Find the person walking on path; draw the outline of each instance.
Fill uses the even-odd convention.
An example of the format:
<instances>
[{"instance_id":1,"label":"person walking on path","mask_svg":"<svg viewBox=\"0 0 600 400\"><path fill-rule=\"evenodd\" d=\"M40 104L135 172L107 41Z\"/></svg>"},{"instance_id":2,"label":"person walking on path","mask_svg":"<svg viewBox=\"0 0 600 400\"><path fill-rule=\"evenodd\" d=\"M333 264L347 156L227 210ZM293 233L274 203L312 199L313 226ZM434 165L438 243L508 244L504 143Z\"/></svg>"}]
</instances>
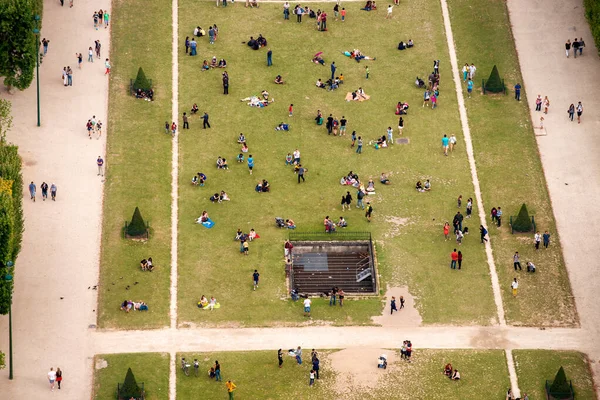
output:
<instances>
[{"instance_id":1,"label":"person walking on path","mask_svg":"<svg viewBox=\"0 0 600 400\"><path fill-rule=\"evenodd\" d=\"M512 293L515 298L517 296L518 286L519 286L517 278L515 277L512 283L511 282Z\"/></svg>"},{"instance_id":2,"label":"person walking on path","mask_svg":"<svg viewBox=\"0 0 600 400\"><path fill-rule=\"evenodd\" d=\"M335 73L337 68L334 61L331 65L330 67L331 71L331 81L334 81L335 75Z\"/></svg>"},{"instance_id":3,"label":"person walking on path","mask_svg":"<svg viewBox=\"0 0 600 400\"><path fill-rule=\"evenodd\" d=\"M254 286L253 289L255 292L258 287L259 283L259 277L260 275L256 269L255 268L253 275L253 282Z\"/></svg>"},{"instance_id":4,"label":"person walking on path","mask_svg":"<svg viewBox=\"0 0 600 400\"><path fill-rule=\"evenodd\" d=\"M566 53L566 57L569 58L570 48L571 50L571 43L569 38L565 44Z\"/></svg>"},{"instance_id":5,"label":"person walking on path","mask_svg":"<svg viewBox=\"0 0 600 400\"><path fill-rule=\"evenodd\" d=\"M52 183L50 188L51 196L52 201L55 201L57 192L57 186L53 183Z\"/></svg>"},{"instance_id":6,"label":"person walking on path","mask_svg":"<svg viewBox=\"0 0 600 400\"><path fill-rule=\"evenodd\" d=\"M579 101L577 107L576 105L576 110L577 114L578 124L580 124L581 120L581 116L583 112L583 107L581 101Z\"/></svg>"},{"instance_id":7,"label":"person walking on path","mask_svg":"<svg viewBox=\"0 0 600 400\"><path fill-rule=\"evenodd\" d=\"M269 48L267 52L267 66L272 66L272 50Z\"/></svg>"},{"instance_id":8,"label":"person walking on path","mask_svg":"<svg viewBox=\"0 0 600 400\"><path fill-rule=\"evenodd\" d=\"M188 113L184 112L182 117L183 121L183 129L189 129L189 124L187 114Z\"/></svg>"},{"instance_id":9,"label":"person walking on path","mask_svg":"<svg viewBox=\"0 0 600 400\"><path fill-rule=\"evenodd\" d=\"M515 100L520 101L521 89L522 88L520 84L521 83L517 83L514 87L515 91Z\"/></svg>"},{"instance_id":10,"label":"person walking on path","mask_svg":"<svg viewBox=\"0 0 600 400\"><path fill-rule=\"evenodd\" d=\"M44 182L41 184L42 196L44 202L47 199L48 195L48 186L46 182Z\"/></svg>"},{"instance_id":11,"label":"person walking on path","mask_svg":"<svg viewBox=\"0 0 600 400\"><path fill-rule=\"evenodd\" d=\"M367 202L367 206L365 214L365 218L366 217L368 222L371 222L372 212L373 212L373 208L370 203L371 202Z\"/></svg>"},{"instance_id":12,"label":"person walking on path","mask_svg":"<svg viewBox=\"0 0 600 400\"><path fill-rule=\"evenodd\" d=\"M106 58L105 63L105 75L109 75L110 74L111 66L108 58Z\"/></svg>"},{"instance_id":13,"label":"person walking on path","mask_svg":"<svg viewBox=\"0 0 600 400\"><path fill-rule=\"evenodd\" d=\"M585 43L583 39L584 38L580 38L579 42L579 46L578 48L580 57L582 55L583 47L585 47Z\"/></svg>"},{"instance_id":14,"label":"person walking on path","mask_svg":"<svg viewBox=\"0 0 600 400\"><path fill-rule=\"evenodd\" d=\"M254 160L251 154L250 154L247 160L247 163L250 175L252 175L253 171L254 164Z\"/></svg>"},{"instance_id":15,"label":"person walking on path","mask_svg":"<svg viewBox=\"0 0 600 400\"><path fill-rule=\"evenodd\" d=\"M62 372L60 368L57 367L56 374L56 380L59 391L61 388L62 376Z\"/></svg>"},{"instance_id":16,"label":"person walking on path","mask_svg":"<svg viewBox=\"0 0 600 400\"><path fill-rule=\"evenodd\" d=\"M95 43L95 50L96 56L97 58L101 58L101 45L100 40L96 40Z\"/></svg>"},{"instance_id":17,"label":"person walking on path","mask_svg":"<svg viewBox=\"0 0 600 400\"><path fill-rule=\"evenodd\" d=\"M447 156L448 155L449 139L445 133L442 139L442 148L445 156Z\"/></svg>"},{"instance_id":18,"label":"person walking on path","mask_svg":"<svg viewBox=\"0 0 600 400\"><path fill-rule=\"evenodd\" d=\"M404 300L403 296L400 296L399 301L400 299L400 310L404 308L405 302L405 298Z\"/></svg>"},{"instance_id":19,"label":"person walking on path","mask_svg":"<svg viewBox=\"0 0 600 400\"><path fill-rule=\"evenodd\" d=\"M458 269L460 270L462 266L463 255L461 251L458 251L457 264L458 262Z\"/></svg>"},{"instance_id":20,"label":"person walking on path","mask_svg":"<svg viewBox=\"0 0 600 400\"><path fill-rule=\"evenodd\" d=\"M550 241L550 235L548 231L544 231L546 232L543 235L543 244L545 249L547 249L549 245Z\"/></svg>"},{"instance_id":21,"label":"person walking on path","mask_svg":"<svg viewBox=\"0 0 600 400\"><path fill-rule=\"evenodd\" d=\"M202 117L203 121L203 129L209 128L211 127L209 121L209 116L205 111Z\"/></svg>"},{"instance_id":22,"label":"person walking on path","mask_svg":"<svg viewBox=\"0 0 600 400\"><path fill-rule=\"evenodd\" d=\"M100 175L102 176L104 175L104 171L103 164L104 166L104 161L101 156L98 156L97 163L98 171L97 175L100 176Z\"/></svg>"},{"instance_id":23,"label":"person walking on path","mask_svg":"<svg viewBox=\"0 0 600 400\"><path fill-rule=\"evenodd\" d=\"M320 362L318 358L319 357L313 357L312 360L312 364L313 368L312 368L315 374L316 379L320 379L319 378Z\"/></svg>"},{"instance_id":24,"label":"person walking on path","mask_svg":"<svg viewBox=\"0 0 600 400\"><path fill-rule=\"evenodd\" d=\"M488 241L489 240L485 237L488 233L487 229L481 225L480 226L480 235L482 245L483 243Z\"/></svg>"},{"instance_id":25,"label":"person walking on path","mask_svg":"<svg viewBox=\"0 0 600 400\"><path fill-rule=\"evenodd\" d=\"M534 245L536 250L539 250L540 243L542 238L539 232L539 231L535 233L534 238Z\"/></svg>"},{"instance_id":26,"label":"person walking on path","mask_svg":"<svg viewBox=\"0 0 600 400\"><path fill-rule=\"evenodd\" d=\"M305 175L306 169L300 164L298 164L299 169L298 170L298 183L300 183L300 179L302 179L303 182L305 182L304 173Z\"/></svg>"},{"instance_id":27,"label":"person walking on path","mask_svg":"<svg viewBox=\"0 0 600 400\"><path fill-rule=\"evenodd\" d=\"M548 112L548 110L550 103L548 96L545 96L543 101L544 113L545 114L549 113Z\"/></svg>"},{"instance_id":28,"label":"person walking on path","mask_svg":"<svg viewBox=\"0 0 600 400\"><path fill-rule=\"evenodd\" d=\"M301 346L298 346L295 352L295 357L298 365L302 365L302 351ZM310 300L308 299L305 300L306 303L306 300Z\"/></svg>"},{"instance_id":29,"label":"person walking on path","mask_svg":"<svg viewBox=\"0 0 600 400\"><path fill-rule=\"evenodd\" d=\"M229 396L229 400L234 400L234 390L236 389L236 385L230 380L229 379L226 383L226 388Z\"/></svg>"},{"instance_id":30,"label":"person walking on path","mask_svg":"<svg viewBox=\"0 0 600 400\"><path fill-rule=\"evenodd\" d=\"M88 62L93 62L91 63L95 62L93 60L93 51L92 47L89 47L88 52Z\"/></svg>"},{"instance_id":31,"label":"person walking on path","mask_svg":"<svg viewBox=\"0 0 600 400\"><path fill-rule=\"evenodd\" d=\"M522 271L522 268L520 262L520 257L518 252L514 252L516 253L513 256L513 261L514 269L516 272L517 268Z\"/></svg>"},{"instance_id":32,"label":"person walking on path","mask_svg":"<svg viewBox=\"0 0 600 400\"><path fill-rule=\"evenodd\" d=\"M575 108L574 104L572 103L569 107L567 111L569 118L571 121L572 122L574 120Z\"/></svg>"},{"instance_id":33,"label":"person walking on path","mask_svg":"<svg viewBox=\"0 0 600 400\"><path fill-rule=\"evenodd\" d=\"M34 201L32 202L35 202L36 192L36 186L33 181L29 184L29 187L30 199Z\"/></svg>"},{"instance_id":34,"label":"person walking on path","mask_svg":"<svg viewBox=\"0 0 600 400\"><path fill-rule=\"evenodd\" d=\"M55 372L53 368L51 368L47 375L50 385L51 390L53 391L54 389L56 377L56 370Z\"/></svg>"},{"instance_id":35,"label":"person walking on path","mask_svg":"<svg viewBox=\"0 0 600 400\"><path fill-rule=\"evenodd\" d=\"M577 53L580 46L580 44L577 38L575 38L572 44L573 49L573 53L575 60L577 57Z\"/></svg>"},{"instance_id":36,"label":"person walking on path","mask_svg":"<svg viewBox=\"0 0 600 400\"><path fill-rule=\"evenodd\" d=\"M103 17L104 21L105 29L107 29L109 25L109 14L106 10L104 13L104 19Z\"/></svg>"},{"instance_id":37,"label":"person walking on path","mask_svg":"<svg viewBox=\"0 0 600 400\"><path fill-rule=\"evenodd\" d=\"M282 349L279 349L277 353L278 360L278 364L279 368L282 368L283 360L283 354Z\"/></svg>"},{"instance_id":38,"label":"person walking on path","mask_svg":"<svg viewBox=\"0 0 600 400\"><path fill-rule=\"evenodd\" d=\"M222 381L221 374L221 366L218 360L216 360L215 363L214 367L215 373L215 381Z\"/></svg>"},{"instance_id":39,"label":"person walking on path","mask_svg":"<svg viewBox=\"0 0 600 400\"><path fill-rule=\"evenodd\" d=\"M456 269L457 266L458 254L456 249L455 248L451 254L451 261L450 268L452 269Z\"/></svg>"},{"instance_id":40,"label":"person walking on path","mask_svg":"<svg viewBox=\"0 0 600 400\"><path fill-rule=\"evenodd\" d=\"M392 296L390 304L390 315L392 315L394 311L398 312L398 310L396 304L396 300L394 296Z\"/></svg>"},{"instance_id":41,"label":"person walking on path","mask_svg":"<svg viewBox=\"0 0 600 400\"><path fill-rule=\"evenodd\" d=\"M50 40L48 40L45 38L43 38L42 41L43 49L43 53L45 57L46 53L47 55L48 47Z\"/></svg>"}]
</instances>

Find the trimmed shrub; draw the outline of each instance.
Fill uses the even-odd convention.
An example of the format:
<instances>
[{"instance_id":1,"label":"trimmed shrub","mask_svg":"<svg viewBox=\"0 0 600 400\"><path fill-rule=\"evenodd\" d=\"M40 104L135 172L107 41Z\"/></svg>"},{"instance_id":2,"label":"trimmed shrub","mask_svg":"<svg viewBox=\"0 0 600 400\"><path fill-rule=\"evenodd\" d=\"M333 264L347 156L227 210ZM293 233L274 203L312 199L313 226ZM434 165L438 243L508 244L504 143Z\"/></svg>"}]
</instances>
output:
<instances>
[{"instance_id":1,"label":"trimmed shrub","mask_svg":"<svg viewBox=\"0 0 600 400\"><path fill-rule=\"evenodd\" d=\"M128 368L124 383L121 387L119 393L119 398L128 400L132 398L137 399L141 397L141 390L136 381L131 368Z\"/></svg>"},{"instance_id":2,"label":"trimmed shrub","mask_svg":"<svg viewBox=\"0 0 600 400\"><path fill-rule=\"evenodd\" d=\"M585 13L589 23L591 32L596 44L596 47L600 50L600 2L597 0L584 0L585 9Z\"/></svg>"},{"instance_id":3,"label":"trimmed shrub","mask_svg":"<svg viewBox=\"0 0 600 400\"><path fill-rule=\"evenodd\" d=\"M571 388L569 383L566 377L563 367L561 366L557 373L553 382L549 390L549 394L558 399L566 398L570 398Z\"/></svg>"},{"instance_id":4,"label":"trimmed shrub","mask_svg":"<svg viewBox=\"0 0 600 400\"><path fill-rule=\"evenodd\" d=\"M151 89L151 85L147 78L146 77L144 72L142 68L140 67L138 71L137 76L135 80L133 86L133 88L136 92L138 89L142 89L142 91L147 91Z\"/></svg>"},{"instance_id":5,"label":"trimmed shrub","mask_svg":"<svg viewBox=\"0 0 600 400\"><path fill-rule=\"evenodd\" d=\"M532 230L532 226L531 219L528 212L526 205L522 204L521 208L517 217L513 222L512 225L513 230L519 232L528 232Z\"/></svg>"},{"instance_id":6,"label":"trimmed shrub","mask_svg":"<svg viewBox=\"0 0 600 400\"><path fill-rule=\"evenodd\" d=\"M504 86L496 65L494 65L489 78L485 83L485 90L493 93L500 93L504 92Z\"/></svg>"},{"instance_id":7,"label":"trimmed shrub","mask_svg":"<svg viewBox=\"0 0 600 400\"><path fill-rule=\"evenodd\" d=\"M138 207L136 207L130 223L127 227L127 232L126 230L127 235L135 237L145 235L147 231L147 228L140 211Z\"/></svg>"}]
</instances>

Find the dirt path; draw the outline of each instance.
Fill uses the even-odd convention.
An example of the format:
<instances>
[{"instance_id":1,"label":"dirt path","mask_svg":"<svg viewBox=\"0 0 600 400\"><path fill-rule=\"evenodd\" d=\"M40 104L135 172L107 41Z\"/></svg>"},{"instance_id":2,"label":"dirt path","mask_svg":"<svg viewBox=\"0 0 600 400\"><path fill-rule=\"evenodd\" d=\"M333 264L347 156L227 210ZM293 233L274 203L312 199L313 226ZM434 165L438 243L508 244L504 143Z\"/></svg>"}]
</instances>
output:
<instances>
[{"instance_id":1,"label":"dirt path","mask_svg":"<svg viewBox=\"0 0 600 400\"><path fill-rule=\"evenodd\" d=\"M551 102L549 113L545 117L547 136L539 136L537 140L552 202L569 275L582 327L596 337L600 331L600 299L597 295L597 286L600 279L598 264L600 249L596 244L600 241L600 217L597 212L597 200L600 196L600 164L598 160L600 113L596 101L599 85L597 81L600 62L585 16L582 0L536 0L524 1L508 0L508 6L527 96L531 110L536 109L532 105L537 95L548 96ZM566 58L564 44L568 38L572 41L576 38L584 38L586 46L581 57ZM581 124L569 121L566 111L572 102L576 105L579 100L583 103L584 111ZM597 383L600 376L600 365L594 362L593 367ZM597 361L600 356L600 348L594 348L591 357ZM539 112L531 111L533 121L539 120Z\"/></svg>"},{"instance_id":2,"label":"dirt path","mask_svg":"<svg viewBox=\"0 0 600 400\"><path fill-rule=\"evenodd\" d=\"M96 175L95 159L101 154L104 158L105 140L88 139L85 129L86 121L94 115L105 123L107 112L107 79L104 75L104 59L94 59L94 63L87 63L87 50L99 38L102 44L102 57L108 54L109 30L94 30L91 16L94 10L109 8L109 1L78 0L73 8L61 7L59 1L45 2L44 27L40 35L50 40L49 50L40 68L41 113L42 127L36 127L36 81L28 90L10 95L2 89L0 95L10 100L13 106L14 127L7 140L20 146L24 164L23 176L26 184L34 180L38 188L38 198L34 204L26 194L24 199L25 233L21 254L16 262L16 283L13 306L14 380L8 381L8 368L0 372L0 397L8 399L29 398L45 398L49 391L46 375L50 367L60 367L64 372L64 386L60 393L63 398L79 400L90 397L92 372L88 326L95 323L96 291L87 289L97 283L103 188L102 178ZM57 184L57 201L41 201L41 181ZM0 346L5 352L8 348L8 318L3 316L0 322ZM60 78L63 67L69 65L73 68L73 87L64 87ZM78 70L75 52L84 53L83 69Z\"/></svg>"}]
</instances>

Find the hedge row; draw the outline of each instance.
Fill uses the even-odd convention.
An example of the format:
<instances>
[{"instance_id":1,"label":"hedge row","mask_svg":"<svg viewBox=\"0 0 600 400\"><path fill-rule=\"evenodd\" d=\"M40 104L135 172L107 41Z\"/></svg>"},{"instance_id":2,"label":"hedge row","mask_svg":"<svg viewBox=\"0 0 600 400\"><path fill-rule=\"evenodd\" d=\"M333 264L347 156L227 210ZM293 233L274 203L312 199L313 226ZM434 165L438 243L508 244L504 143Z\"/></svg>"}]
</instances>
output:
<instances>
[{"instance_id":1,"label":"hedge row","mask_svg":"<svg viewBox=\"0 0 600 400\"><path fill-rule=\"evenodd\" d=\"M21 248L22 235L23 231L23 213L22 209L23 187L23 182L21 172L21 159L18 153L18 147L10 145L4 145L0 144L0 177L5 184L3 187L6 188L6 182L12 182L10 190L4 190L0 191L0 260L3 266L8 261L15 261ZM6 281L4 278L7 274L14 275L14 268L0 267L0 314L7 314L12 296L13 285L13 281Z\"/></svg>"},{"instance_id":2,"label":"hedge row","mask_svg":"<svg viewBox=\"0 0 600 400\"><path fill-rule=\"evenodd\" d=\"M600 0L584 0L584 3L586 11L586 16L590 25L591 32L596 44L596 47L600 49Z\"/></svg>"}]
</instances>

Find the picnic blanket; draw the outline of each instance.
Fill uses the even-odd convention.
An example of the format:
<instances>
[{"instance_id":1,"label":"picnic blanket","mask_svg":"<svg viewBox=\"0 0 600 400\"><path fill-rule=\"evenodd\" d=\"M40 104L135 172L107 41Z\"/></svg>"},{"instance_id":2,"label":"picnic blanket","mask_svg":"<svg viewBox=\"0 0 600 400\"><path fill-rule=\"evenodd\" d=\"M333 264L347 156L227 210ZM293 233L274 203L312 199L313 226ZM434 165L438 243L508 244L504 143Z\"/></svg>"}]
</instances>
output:
<instances>
[{"instance_id":1,"label":"picnic blanket","mask_svg":"<svg viewBox=\"0 0 600 400\"><path fill-rule=\"evenodd\" d=\"M345 98L346 101L353 101L352 97L352 93L350 92L348 92ZM353 100L356 101L361 101L369 100L370 98L370 96L365 94L364 97L366 98L362 98L362 97L357 100Z\"/></svg>"},{"instance_id":2,"label":"picnic blanket","mask_svg":"<svg viewBox=\"0 0 600 400\"><path fill-rule=\"evenodd\" d=\"M205 310L209 309L209 304L205 305L207 306L202 306L200 302L198 302L198 308L204 309ZM216 303L214 307L212 308L216 309L220 308L220 303Z\"/></svg>"},{"instance_id":3,"label":"picnic blanket","mask_svg":"<svg viewBox=\"0 0 600 400\"><path fill-rule=\"evenodd\" d=\"M207 228L209 229L213 227L215 224L210 218L206 221L202 222L202 225Z\"/></svg>"}]
</instances>

